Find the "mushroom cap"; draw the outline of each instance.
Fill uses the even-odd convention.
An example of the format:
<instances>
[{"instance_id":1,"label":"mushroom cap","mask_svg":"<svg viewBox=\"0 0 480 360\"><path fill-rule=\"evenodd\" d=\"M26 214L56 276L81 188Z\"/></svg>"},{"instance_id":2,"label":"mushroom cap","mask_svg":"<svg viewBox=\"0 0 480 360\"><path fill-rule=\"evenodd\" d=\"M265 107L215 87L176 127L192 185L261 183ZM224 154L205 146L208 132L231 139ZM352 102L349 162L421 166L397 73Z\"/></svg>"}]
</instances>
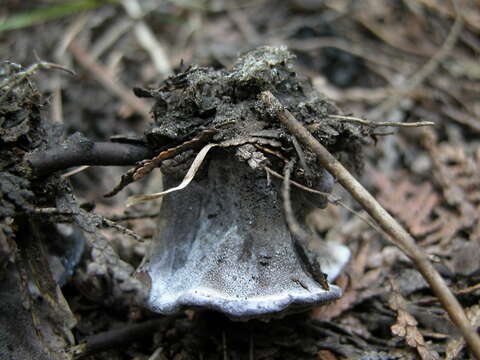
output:
<instances>
[{"instance_id":1,"label":"mushroom cap","mask_svg":"<svg viewBox=\"0 0 480 360\"><path fill-rule=\"evenodd\" d=\"M247 320L254 317L278 317L337 299L342 295L341 289L333 285L328 289L323 288L308 271L307 266L297 252L295 242L286 225L278 190L279 182L269 182L266 177L253 172L247 163L236 161L233 154L225 150L218 150L212 155L207 169L208 175L191 183L186 189L169 195L163 201L159 224L159 233L153 243L149 254L140 268L141 278L147 278L149 286L147 305L153 311L165 314L175 313L185 307L202 307L219 311L234 319ZM338 273L342 264L330 266L331 274ZM166 178L167 185L174 180ZM303 204L294 204L298 209ZM293 196L293 200L301 198Z\"/></svg>"}]
</instances>

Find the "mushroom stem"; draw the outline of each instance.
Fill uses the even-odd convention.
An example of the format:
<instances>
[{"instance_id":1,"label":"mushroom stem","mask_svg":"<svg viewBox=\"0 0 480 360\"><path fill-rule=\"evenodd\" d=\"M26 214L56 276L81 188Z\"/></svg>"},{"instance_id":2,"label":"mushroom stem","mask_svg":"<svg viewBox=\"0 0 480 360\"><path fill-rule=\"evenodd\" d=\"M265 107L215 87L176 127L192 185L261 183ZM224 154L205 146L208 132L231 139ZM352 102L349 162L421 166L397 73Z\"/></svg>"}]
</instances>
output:
<instances>
[{"instance_id":1,"label":"mushroom stem","mask_svg":"<svg viewBox=\"0 0 480 360\"><path fill-rule=\"evenodd\" d=\"M449 315L454 324L458 327L477 358L480 359L480 337L472 327L462 307L440 275L428 259L426 255L416 244L414 239L375 199L322 144L315 139L308 131L268 90L260 94L260 98L267 108L275 113L280 121L296 138L317 155L319 163L332 174L338 181L365 209L369 214L391 238L392 242L396 245L411 259L437 296Z\"/></svg>"},{"instance_id":2,"label":"mushroom stem","mask_svg":"<svg viewBox=\"0 0 480 360\"><path fill-rule=\"evenodd\" d=\"M184 189L170 194L163 199L159 222L159 234L152 243L150 252L138 271L150 289L147 304L153 311L168 314L190 306L209 308L222 312L234 319L246 320L255 317L277 317L331 301L341 296L341 289L334 285L322 286L311 270L312 266L304 249L289 231L284 218L279 182L270 183L261 171L254 171L247 163L236 158L234 149L216 149L209 155L208 164L194 180ZM296 189L292 189L292 208L304 210L305 206ZM164 178L167 188L180 181L166 173ZM334 268L335 274L346 262L339 263ZM336 257L325 253L325 258L331 262Z\"/></svg>"}]
</instances>

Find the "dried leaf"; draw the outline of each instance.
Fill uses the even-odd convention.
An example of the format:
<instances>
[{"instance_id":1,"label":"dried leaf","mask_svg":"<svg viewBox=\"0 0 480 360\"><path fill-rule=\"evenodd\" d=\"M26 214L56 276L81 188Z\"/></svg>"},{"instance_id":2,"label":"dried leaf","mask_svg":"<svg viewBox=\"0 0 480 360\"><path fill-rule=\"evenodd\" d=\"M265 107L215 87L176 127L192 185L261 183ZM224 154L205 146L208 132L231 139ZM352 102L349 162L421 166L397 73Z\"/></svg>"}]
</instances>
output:
<instances>
[{"instance_id":1,"label":"dried leaf","mask_svg":"<svg viewBox=\"0 0 480 360\"><path fill-rule=\"evenodd\" d=\"M355 19L371 32L388 44L392 46L413 54L424 56L431 56L437 47L430 40L425 38L423 29L424 25L421 22L421 18L404 14L399 19L398 14L401 10L392 2L388 2L376 0L368 0L354 13ZM390 26L383 26L386 22Z\"/></svg>"},{"instance_id":2,"label":"dried leaf","mask_svg":"<svg viewBox=\"0 0 480 360\"><path fill-rule=\"evenodd\" d=\"M337 358L331 351L327 350L320 350L317 354L317 359L320 360L337 360Z\"/></svg>"},{"instance_id":3,"label":"dried leaf","mask_svg":"<svg viewBox=\"0 0 480 360\"><path fill-rule=\"evenodd\" d=\"M205 130L200 132L200 134L192 139L185 142L173 148L163 151L153 159L144 161L140 167L136 170L133 176L134 180L137 181L141 179L151 172L154 168L159 167L164 160L172 158L177 155L190 149L198 147L199 144L203 144L215 134L218 132L215 130Z\"/></svg>"},{"instance_id":4,"label":"dried leaf","mask_svg":"<svg viewBox=\"0 0 480 360\"><path fill-rule=\"evenodd\" d=\"M83 290L84 295L96 301L107 303L128 304L132 299L141 300L145 296L143 287L139 280L133 276L134 268L129 264L121 259L108 240L100 231L93 233L84 233L86 239L90 250L90 257L87 263L86 273L77 276L80 280L78 283Z\"/></svg>"},{"instance_id":5,"label":"dried leaf","mask_svg":"<svg viewBox=\"0 0 480 360\"><path fill-rule=\"evenodd\" d=\"M161 197L169 193L181 190L187 186L193 179L199 169L205 158L208 152L214 147L220 146L220 144L209 144L202 148L201 151L197 154L188 171L181 183L177 186L161 192L151 194L139 195L135 195L128 198L127 203L127 207L134 205L143 201L156 199Z\"/></svg>"},{"instance_id":6,"label":"dried leaf","mask_svg":"<svg viewBox=\"0 0 480 360\"><path fill-rule=\"evenodd\" d=\"M184 189L194 178L207 154L213 147L223 147L238 146L249 143L260 144L266 144L274 146L278 146L278 142L266 139L251 137L246 137L244 138L236 138L217 144L209 144L202 148L196 156L182 182L177 186L161 192L157 193L141 195L136 195L132 196L127 199L127 207L131 206L144 201L156 199L170 193Z\"/></svg>"},{"instance_id":7,"label":"dried leaf","mask_svg":"<svg viewBox=\"0 0 480 360\"><path fill-rule=\"evenodd\" d=\"M131 183L142 179L154 169L160 166L164 160L172 158L177 155L190 149L197 148L199 145L204 143L217 132L214 130L205 130L200 132L200 134L192 139L186 141L179 145L161 152L153 158L144 160L138 163L135 167L128 170L127 173L123 174L119 183L115 186L113 190L104 196L107 197L111 197L115 195Z\"/></svg>"},{"instance_id":8,"label":"dried leaf","mask_svg":"<svg viewBox=\"0 0 480 360\"><path fill-rule=\"evenodd\" d=\"M433 244L440 241L440 245L445 245L460 233L465 232L474 233L473 229L480 219L480 213L477 209L480 205L480 170L474 159L466 154L463 146L437 145L435 133L426 130L423 142L430 155L434 170L434 179L442 189L443 197L439 196L430 183L414 184L404 175L395 176L401 180L396 181L389 180L382 172L374 173L375 184L379 189L379 199L385 208L390 211L403 221L410 232L416 236L424 236L423 245Z\"/></svg>"},{"instance_id":9,"label":"dried leaf","mask_svg":"<svg viewBox=\"0 0 480 360\"><path fill-rule=\"evenodd\" d=\"M418 322L416 320L410 313L406 311L406 301L400 293L399 290L398 285L392 281L391 284L393 290L389 300L389 307L397 312L397 319L395 324L390 327L393 334L404 338L407 344L411 347L415 348L422 359L423 360L439 360L440 358L438 354L433 350L428 348L428 346L425 341L417 326Z\"/></svg>"},{"instance_id":10,"label":"dried leaf","mask_svg":"<svg viewBox=\"0 0 480 360\"><path fill-rule=\"evenodd\" d=\"M443 190L443 194L448 204L457 208L468 223L473 224L479 215L474 204L469 200L469 194L474 190L480 190L480 171L477 167L474 160L467 156L462 146L453 146L446 144L438 145L436 135L431 131L426 130L424 136L423 143L429 154L433 164L435 179Z\"/></svg>"},{"instance_id":11,"label":"dried leaf","mask_svg":"<svg viewBox=\"0 0 480 360\"><path fill-rule=\"evenodd\" d=\"M383 206L404 222L411 233L416 236L424 236L441 228L443 223L437 223L432 221L434 210L440 202L440 198L433 189L430 183L423 183L419 185L414 184L405 176L400 175L396 178L402 178L398 183L394 183L382 173L378 172L374 174L375 184L380 190L378 197Z\"/></svg>"},{"instance_id":12,"label":"dried leaf","mask_svg":"<svg viewBox=\"0 0 480 360\"><path fill-rule=\"evenodd\" d=\"M460 359L458 358L464 348L466 344L464 338L461 336L450 338L447 344L446 351L446 360ZM480 305L475 305L466 309L466 314L473 328L478 330L480 326Z\"/></svg>"}]
</instances>

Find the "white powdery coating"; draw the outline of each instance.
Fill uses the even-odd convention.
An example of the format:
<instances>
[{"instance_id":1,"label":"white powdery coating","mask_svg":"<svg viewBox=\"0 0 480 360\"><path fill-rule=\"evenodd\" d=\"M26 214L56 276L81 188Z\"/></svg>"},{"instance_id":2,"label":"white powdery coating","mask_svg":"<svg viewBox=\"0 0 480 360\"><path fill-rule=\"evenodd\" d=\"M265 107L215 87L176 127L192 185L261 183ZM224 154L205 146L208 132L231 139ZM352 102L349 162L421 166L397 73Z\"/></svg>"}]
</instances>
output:
<instances>
[{"instance_id":1,"label":"white powdery coating","mask_svg":"<svg viewBox=\"0 0 480 360\"><path fill-rule=\"evenodd\" d=\"M226 233L216 234L211 232L212 228L206 219L196 235L197 240L188 251L188 257L183 267L173 270L173 263L165 268L165 261L159 261L161 268L150 267L146 269L152 278L152 287L148 302L153 311L167 314L178 312L182 307L193 306L204 307L220 311L234 318L246 318L272 314L323 303L337 299L341 296L341 289L333 285L327 291L305 273L296 257L290 242L284 242L280 245L270 244L257 253L251 253L242 260L242 245L245 241L240 235L236 226L231 226ZM333 263L329 270L334 272L329 275L337 275L340 270Z\"/></svg>"}]
</instances>

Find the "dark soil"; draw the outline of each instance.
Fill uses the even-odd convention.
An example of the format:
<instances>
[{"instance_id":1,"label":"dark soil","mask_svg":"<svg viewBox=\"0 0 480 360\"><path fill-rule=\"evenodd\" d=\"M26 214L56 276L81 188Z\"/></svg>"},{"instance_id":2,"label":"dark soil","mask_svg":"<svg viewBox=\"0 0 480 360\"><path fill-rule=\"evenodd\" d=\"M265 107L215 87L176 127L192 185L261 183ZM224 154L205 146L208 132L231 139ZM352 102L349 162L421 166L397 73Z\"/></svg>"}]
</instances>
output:
<instances>
[{"instance_id":1,"label":"dark soil","mask_svg":"<svg viewBox=\"0 0 480 360\"><path fill-rule=\"evenodd\" d=\"M479 73L478 69L480 9L470 0L457 0L461 15L451 6L439 1L294 1L282 3L268 1L239 4L226 1L203 2L199 5L181 2L140 2L146 13L143 21L156 36L166 54L163 65L150 56L159 45L140 39L124 6L110 3L87 12L0 33L0 59L12 61L0 66L0 358L72 359L84 354L89 359L403 359L469 359L470 352L433 293L409 260L383 236L362 220L366 215L337 184L332 191L358 213L333 205L315 211L307 221L322 238L347 245L353 253L348 266L335 283L343 289L344 296L336 302L278 320L233 322L221 314L193 308L167 317L148 311L138 299L144 295L141 283L131 275L141 263L155 234L158 200L125 208L128 196L161 191L157 167L180 182L198 151L206 144L251 138L228 151L262 177L264 164L282 174L283 163L278 156L296 160L293 180L318 189L328 179L312 154L305 150L305 162L314 173L304 173L290 134L262 107L257 94L268 89L332 152L361 180L384 206L415 237L459 299L476 330L479 326L480 232ZM30 167L29 156L70 144L86 143L87 153L96 141L109 142L110 137L120 148L123 143L146 152L117 164L124 165L167 152L168 160L138 163L135 167L96 166L67 178L62 176L68 169L40 175ZM328 115L349 115L370 121L416 122L426 120L435 122L435 127L378 127ZM9 0L0 11L0 17L51 5L50 1L22 2ZM76 76L49 67L23 77L22 73L39 58L75 70ZM417 83L413 81L432 58L437 62ZM451 34L452 42L441 57L435 57ZM146 241L136 242L124 228L133 230ZM461 18L464 24L456 34L453 23ZM208 156L198 179L206 175ZM113 228L109 219L125 227Z\"/></svg>"}]
</instances>

